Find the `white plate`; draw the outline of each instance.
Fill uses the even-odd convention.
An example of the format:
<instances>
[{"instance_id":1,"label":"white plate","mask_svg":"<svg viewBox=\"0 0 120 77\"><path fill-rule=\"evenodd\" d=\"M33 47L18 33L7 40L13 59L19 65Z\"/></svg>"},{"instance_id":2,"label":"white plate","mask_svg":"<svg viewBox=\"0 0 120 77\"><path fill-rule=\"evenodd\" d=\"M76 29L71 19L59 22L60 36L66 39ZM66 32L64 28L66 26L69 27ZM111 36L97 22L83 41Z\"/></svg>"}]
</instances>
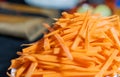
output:
<instances>
[{"instance_id":1,"label":"white plate","mask_svg":"<svg viewBox=\"0 0 120 77\"><path fill-rule=\"evenodd\" d=\"M15 73L16 69L12 68L14 69L11 69L11 76L14 77L15 77ZM112 77L119 77L119 75L117 74ZM105 77L109 77L111 76L107 76Z\"/></svg>"},{"instance_id":2,"label":"white plate","mask_svg":"<svg viewBox=\"0 0 120 77\"><path fill-rule=\"evenodd\" d=\"M14 68L10 70L12 71L10 72L12 77L15 77L16 68L15 70Z\"/></svg>"},{"instance_id":3,"label":"white plate","mask_svg":"<svg viewBox=\"0 0 120 77\"><path fill-rule=\"evenodd\" d=\"M39 7L49 8L56 9L67 9L75 7L78 3L79 2L83 0L25 0L25 2L29 4L30 5L31 5Z\"/></svg>"}]
</instances>

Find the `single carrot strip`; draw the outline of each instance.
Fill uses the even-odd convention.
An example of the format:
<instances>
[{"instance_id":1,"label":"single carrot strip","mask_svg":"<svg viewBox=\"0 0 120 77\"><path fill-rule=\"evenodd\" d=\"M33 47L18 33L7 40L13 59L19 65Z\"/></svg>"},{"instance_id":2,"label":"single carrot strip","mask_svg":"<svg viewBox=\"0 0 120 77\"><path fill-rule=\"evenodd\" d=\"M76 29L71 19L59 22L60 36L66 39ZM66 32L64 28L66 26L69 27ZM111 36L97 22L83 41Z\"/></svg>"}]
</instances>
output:
<instances>
[{"instance_id":1,"label":"single carrot strip","mask_svg":"<svg viewBox=\"0 0 120 77\"><path fill-rule=\"evenodd\" d=\"M75 31L75 32L70 33L63 36L64 41L65 40L74 39L74 36L76 36L78 32L79 31Z\"/></svg>"},{"instance_id":2,"label":"single carrot strip","mask_svg":"<svg viewBox=\"0 0 120 77\"><path fill-rule=\"evenodd\" d=\"M89 39L90 36L89 31L89 26L87 24L86 28L86 32L85 39L86 37L85 42L85 48L88 52L90 45L89 46L90 39L89 41L90 37Z\"/></svg>"},{"instance_id":3,"label":"single carrot strip","mask_svg":"<svg viewBox=\"0 0 120 77\"><path fill-rule=\"evenodd\" d=\"M71 51L78 52L82 52L80 53L84 52L85 54L86 50L79 47L76 48L71 50Z\"/></svg>"},{"instance_id":4,"label":"single carrot strip","mask_svg":"<svg viewBox=\"0 0 120 77\"><path fill-rule=\"evenodd\" d=\"M76 49L76 48L82 40L80 37L76 37L76 38L71 48L72 50Z\"/></svg>"},{"instance_id":5,"label":"single carrot strip","mask_svg":"<svg viewBox=\"0 0 120 77\"><path fill-rule=\"evenodd\" d=\"M27 77L31 77L38 64L39 63L33 62L35 63L32 63L27 71L26 75L24 76Z\"/></svg>"},{"instance_id":6,"label":"single carrot strip","mask_svg":"<svg viewBox=\"0 0 120 77\"><path fill-rule=\"evenodd\" d=\"M72 65L76 65L76 62L69 60L71 59L65 58L61 58L60 61L61 64L66 64L70 65L68 64Z\"/></svg>"},{"instance_id":7,"label":"single carrot strip","mask_svg":"<svg viewBox=\"0 0 120 77\"><path fill-rule=\"evenodd\" d=\"M96 68L97 69L90 68L86 68L75 65L69 65L65 64L67 65L64 64L60 66L62 67L60 69L64 71L67 70L65 71L70 71L70 70L74 71L85 72L85 71L88 72L93 71L91 72L96 72L100 71L100 70Z\"/></svg>"},{"instance_id":8,"label":"single carrot strip","mask_svg":"<svg viewBox=\"0 0 120 77\"><path fill-rule=\"evenodd\" d=\"M15 59L13 60L11 60L11 64L9 68L7 69L9 70L13 68L14 68L18 69L22 64L21 60Z\"/></svg>"},{"instance_id":9,"label":"single carrot strip","mask_svg":"<svg viewBox=\"0 0 120 77\"><path fill-rule=\"evenodd\" d=\"M102 55L100 54L96 54L95 56L100 59L105 60L107 59Z\"/></svg>"},{"instance_id":10,"label":"single carrot strip","mask_svg":"<svg viewBox=\"0 0 120 77\"><path fill-rule=\"evenodd\" d=\"M29 65L29 63L27 63L23 64L18 70L17 68L16 74L15 72L16 77L21 77L21 76L25 70L26 70Z\"/></svg>"},{"instance_id":11,"label":"single carrot strip","mask_svg":"<svg viewBox=\"0 0 120 77\"><path fill-rule=\"evenodd\" d=\"M39 75L48 74L55 73L57 72L50 70L52 71L48 70L49 71L45 70L42 70L44 71L39 71L33 72L33 75Z\"/></svg>"},{"instance_id":12,"label":"single carrot strip","mask_svg":"<svg viewBox=\"0 0 120 77\"><path fill-rule=\"evenodd\" d=\"M54 48L54 49L53 53L55 54L59 54L60 52L60 48Z\"/></svg>"},{"instance_id":13,"label":"single carrot strip","mask_svg":"<svg viewBox=\"0 0 120 77\"><path fill-rule=\"evenodd\" d=\"M35 53L35 51L37 48L37 43L36 43L33 45L23 49L23 51L22 49L23 53L29 53L27 52Z\"/></svg>"},{"instance_id":14,"label":"single carrot strip","mask_svg":"<svg viewBox=\"0 0 120 77\"><path fill-rule=\"evenodd\" d=\"M27 56L23 56L23 59L26 59L30 61L36 62L36 61L35 57L34 57L30 55L25 55Z\"/></svg>"},{"instance_id":15,"label":"single carrot strip","mask_svg":"<svg viewBox=\"0 0 120 77\"><path fill-rule=\"evenodd\" d=\"M48 37L44 37L44 50L49 50L50 48L49 38ZM46 36L46 35L45 34L45 36Z\"/></svg>"},{"instance_id":16,"label":"single carrot strip","mask_svg":"<svg viewBox=\"0 0 120 77\"><path fill-rule=\"evenodd\" d=\"M52 31L52 32L45 35L45 37L49 37L59 32L59 30L54 30L56 31Z\"/></svg>"},{"instance_id":17,"label":"single carrot strip","mask_svg":"<svg viewBox=\"0 0 120 77\"><path fill-rule=\"evenodd\" d=\"M49 62L43 61L39 61L40 65L41 64L52 66L60 67L60 64L59 63Z\"/></svg>"},{"instance_id":18,"label":"single carrot strip","mask_svg":"<svg viewBox=\"0 0 120 77\"><path fill-rule=\"evenodd\" d=\"M43 74L43 77L62 77L62 75L58 73L54 72L54 73L47 74Z\"/></svg>"},{"instance_id":19,"label":"single carrot strip","mask_svg":"<svg viewBox=\"0 0 120 77\"><path fill-rule=\"evenodd\" d=\"M72 33L73 32L78 30L79 28L79 26L78 26L71 28L71 26L67 27L69 29L65 29L63 30L64 34Z\"/></svg>"},{"instance_id":20,"label":"single carrot strip","mask_svg":"<svg viewBox=\"0 0 120 77\"><path fill-rule=\"evenodd\" d=\"M90 11L88 11L87 10L86 15L81 28L79 31L79 35L80 34L83 36L81 37L85 37L86 33L86 28L88 20L90 13Z\"/></svg>"},{"instance_id":21,"label":"single carrot strip","mask_svg":"<svg viewBox=\"0 0 120 77\"><path fill-rule=\"evenodd\" d=\"M113 28L110 29L112 35L114 39L117 44L118 47L120 47L120 42L117 34L115 29Z\"/></svg>"},{"instance_id":22,"label":"single carrot strip","mask_svg":"<svg viewBox=\"0 0 120 77\"><path fill-rule=\"evenodd\" d=\"M93 58L83 54L78 52L73 52L71 53L74 58L74 59L79 60L83 59L84 60L89 60L94 61L94 59Z\"/></svg>"},{"instance_id":23,"label":"single carrot strip","mask_svg":"<svg viewBox=\"0 0 120 77\"><path fill-rule=\"evenodd\" d=\"M91 55L91 56L94 55L94 56L97 55L98 52L102 51L102 48L100 46L92 47L92 46L89 46L88 50L86 50L86 54L90 56ZM95 54L95 55L94 55Z\"/></svg>"},{"instance_id":24,"label":"single carrot strip","mask_svg":"<svg viewBox=\"0 0 120 77\"><path fill-rule=\"evenodd\" d=\"M103 34L108 41L112 44L114 44L114 43L110 38L104 31Z\"/></svg>"},{"instance_id":25,"label":"single carrot strip","mask_svg":"<svg viewBox=\"0 0 120 77\"><path fill-rule=\"evenodd\" d=\"M80 77L88 76L91 77L95 77L93 76L97 73L95 72L78 72L74 71L76 72L72 71L64 71L62 72L63 76L64 77L64 76L67 77L73 77L71 76L77 77L75 76Z\"/></svg>"},{"instance_id":26,"label":"single carrot strip","mask_svg":"<svg viewBox=\"0 0 120 77\"><path fill-rule=\"evenodd\" d=\"M53 55L49 55L45 54L47 55L37 54L33 54L31 55L39 61L43 61L54 62L58 62L57 57L58 56Z\"/></svg>"}]
</instances>

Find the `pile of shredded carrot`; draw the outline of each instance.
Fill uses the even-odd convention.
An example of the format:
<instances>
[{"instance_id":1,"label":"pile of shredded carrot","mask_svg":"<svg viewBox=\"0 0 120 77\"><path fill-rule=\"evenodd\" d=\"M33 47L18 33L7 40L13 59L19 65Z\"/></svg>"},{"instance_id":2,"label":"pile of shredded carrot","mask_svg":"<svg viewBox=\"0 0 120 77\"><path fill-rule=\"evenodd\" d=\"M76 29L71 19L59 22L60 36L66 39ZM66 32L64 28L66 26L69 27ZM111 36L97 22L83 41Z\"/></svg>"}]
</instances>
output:
<instances>
[{"instance_id":1,"label":"pile of shredded carrot","mask_svg":"<svg viewBox=\"0 0 120 77\"><path fill-rule=\"evenodd\" d=\"M18 58L11 60L11 65L8 69L16 68L15 77L112 77L115 75L120 73L120 24L119 20L120 22L119 16L115 15L108 17L103 17L100 15L96 14L94 15L90 13L90 11L85 12L87 13L79 13L69 14L65 12L63 12L61 18L57 19L54 19L57 21L53 24L54 26L52 27L47 24L43 25L50 31L47 33L45 33L43 38L36 42L32 44L28 47L23 49L22 52L19 52L16 54L21 55Z\"/></svg>"}]
</instances>

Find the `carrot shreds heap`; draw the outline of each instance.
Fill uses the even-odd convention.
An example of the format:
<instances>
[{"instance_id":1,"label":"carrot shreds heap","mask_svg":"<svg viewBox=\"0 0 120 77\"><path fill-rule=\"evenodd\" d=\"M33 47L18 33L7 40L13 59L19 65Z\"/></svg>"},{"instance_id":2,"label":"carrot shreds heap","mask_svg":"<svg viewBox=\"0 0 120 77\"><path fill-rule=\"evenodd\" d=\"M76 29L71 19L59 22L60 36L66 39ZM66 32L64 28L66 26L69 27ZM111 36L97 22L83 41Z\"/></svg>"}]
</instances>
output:
<instances>
[{"instance_id":1,"label":"carrot shreds heap","mask_svg":"<svg viewBox=\"0 0 120 77\"><path fill-rule=\"evenodd\" d=\"M63 12L61 18L57 19L56 20L53 27L49 26L48 24L44 24L44 26L50 31L47 33L45 33L43 38L35 43L32 44L28 47L23 49L22 52L18 52L19 56L18 58L11 60L11 65L9 69L16 68L15 77L112 77L115 75L120 73L120 23L119 16L115 15L108 17L103 17L99 15L93 15L88 11L85 13L79 13L69 14L65 12Z\"/></svg>"}]
</instances>

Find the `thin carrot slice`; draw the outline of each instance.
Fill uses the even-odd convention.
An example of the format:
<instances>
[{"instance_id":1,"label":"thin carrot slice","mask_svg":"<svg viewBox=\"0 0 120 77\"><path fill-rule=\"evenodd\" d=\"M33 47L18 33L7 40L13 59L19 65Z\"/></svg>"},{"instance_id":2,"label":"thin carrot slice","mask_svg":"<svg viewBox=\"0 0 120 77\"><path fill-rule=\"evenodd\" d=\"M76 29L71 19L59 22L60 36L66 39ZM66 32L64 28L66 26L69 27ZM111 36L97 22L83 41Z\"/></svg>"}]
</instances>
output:
<instances>
[{"instance_id":1,"label":"thin carrot slice","mask_svg":"<svg viewBox=\"0 0 120 77\"><path fill-rule=\"evenodd\" d=\"M78 45L82 40L80 37L77 37L73 43L73 44L71 48L72 50L76 49L76 48Z\"/></svg>"},{"instance_id":2,"label":"thin carrot slice","mask_svg":"<svg viewBox=\"0 0 120 77\"><path fill-rule=\"evenodd\" d=\"M44 50L50 50L50 46L49 39L48 37L45 37L44 42Z\"/></svg>"},{"instance_id":3,"label":"thin carrot slice","mask_svg":"<svg viewBox=\"0 0 120 77\"><path fill-rule=\"evenodd\" d=\"M38 64L38 63L35 62L31 64L25 76L26 77L31 77Z\"/></svg>"},{"instance_id":4,"label":"thin carrot slice","mask_svg":"<svg viewBox=\"0 0 120 77\"><path fill-rule=\"evenodd\" d=\"M36 54L32 54L32 57L36 58L38 61L43 61L54 62L58 62L57 57L58 56L52 55L46 55Z\"/></svg>"},{"instance_id":5,"label":"thin carrot slice","mask_svg":"<svg viewBox=\"0 0 120 77\"><path fill-rule=\"evenodd\" d=\"M59 54L60 52L60 48L54 48L54 49L53 53L55 54Z\"/></svg>"},{"instance_id":6,"label":"thin carrot slice","mask_svg":"<svg viewBox=\"0 0 120 77\"><path fill-rule=\"evenodd\" d=\"M63 71L62 75L63 73L63 76L67 77L71 76L70 77L74 76L74 77L78 76L76 77L85 77L83 76L95 77L93 76L97 73L95 72L78 72L74 71L76 72L72 71L68 72L70 71Z\"/></svg>"},{"instance_id":7,"label":"thin carrot slice","mask_svg":"<svg viewBox=\"0 0 120 77\"><path fill-rule=\"evenodd\" d=\"M118 37L117 33L114 28L111 28L110 30L115 41L116 44L117 42L117 46L120 47L120 41Z\"/></svg>"},{"instance_id":8,"label":"thin carrot slice","mask_svg":"<svg viewBox=\"0 0 120 77\"><path fill-rule=\"evenodd\" d=\"M20 77L26 69L27 66L28 68L29 64L30 63L25 63L23 66L18 69L17 69L16 73L16 77Z\"/></svg>"}]
</instances>

